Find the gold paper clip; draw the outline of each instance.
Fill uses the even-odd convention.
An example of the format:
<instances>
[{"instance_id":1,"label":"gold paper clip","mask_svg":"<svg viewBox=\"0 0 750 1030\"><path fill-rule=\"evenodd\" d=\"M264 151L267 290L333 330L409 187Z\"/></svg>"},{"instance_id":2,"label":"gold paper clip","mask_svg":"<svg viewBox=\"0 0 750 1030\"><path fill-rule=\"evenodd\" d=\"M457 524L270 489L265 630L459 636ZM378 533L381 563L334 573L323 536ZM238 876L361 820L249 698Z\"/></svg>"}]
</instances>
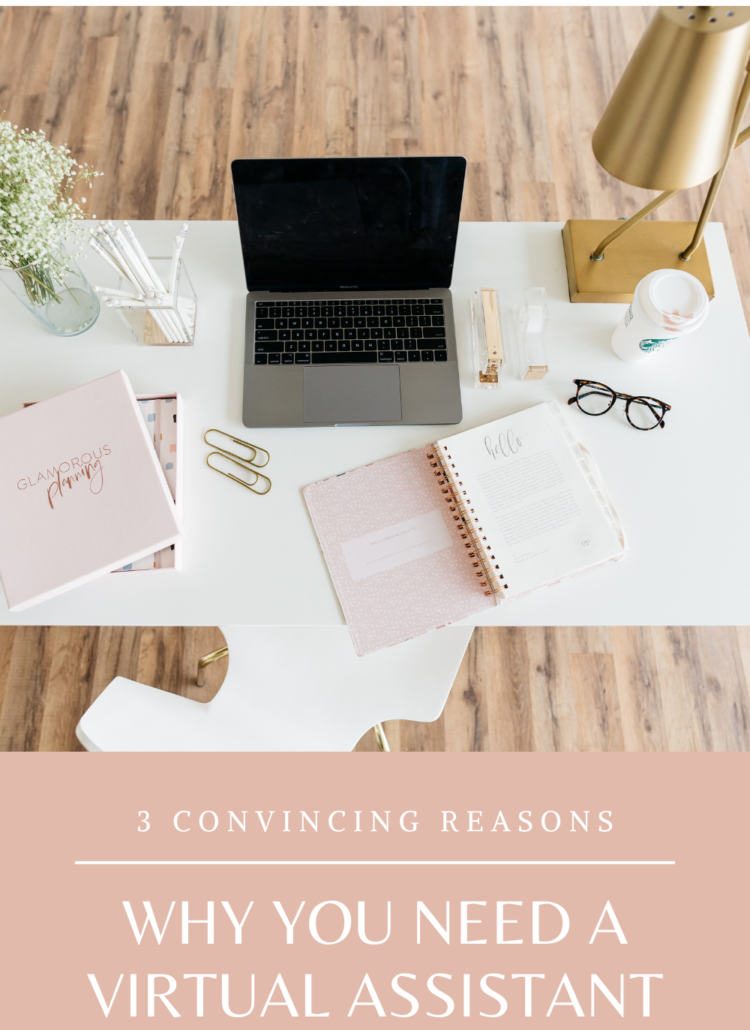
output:
<instances>
[{"instance_id":1,"label":"gold paper clip","mask_svg":"<svg viewBox=\"0 0 750 1030\"><path fill-rule=\"evenodd\" d=\"M249 490L259 495L267 494L270 490L272 485L271 481L267 476L263 475L250 466L240 461L223 451L212 451L207 455L206 462L209 467ZM255 477L253 481L249 483L239 478L230 472L225 471L210 462L210 457L218 456L224 460L232 463L245 472L251 474ZM268 485L266 489L261 490L257 490L253 487L261 480L265 481Z\"/></svg>"},{"instance_id":2,"label":"gold paper clip","mask_svg":"<svg viewBox=\"0 0 750 1030\"><path fill-rule=\"evenodd\" d=\"M204 441L211 447L215 447L217 451L233 459L237 459L242 462L260 468L264 467L270 462L270 453L264 449L233 436L223 431L216 429L209 429L204 434ZM212 444L207 438L210 433L216 433L237 445L246 449L253 454L251 457L245 457L241 454L230 450L217 444ZM267 460L258 462L255 459L259 453L264 454Z\"/></svg>"}]
</instances>

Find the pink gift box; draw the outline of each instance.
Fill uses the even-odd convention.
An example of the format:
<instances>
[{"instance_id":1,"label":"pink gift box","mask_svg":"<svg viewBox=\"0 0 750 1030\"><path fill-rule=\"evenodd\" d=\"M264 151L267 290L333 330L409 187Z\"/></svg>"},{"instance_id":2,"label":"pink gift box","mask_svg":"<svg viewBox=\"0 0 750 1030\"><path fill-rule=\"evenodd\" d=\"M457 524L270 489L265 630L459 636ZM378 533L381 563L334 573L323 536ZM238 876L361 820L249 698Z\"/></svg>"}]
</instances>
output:
<instances>
[{"instance_id":1,"label":"pink gift box","mask_svg":"<svg viewBox=\"0 0 750 1030\"><path fill-rule=\"evenodd\" d=\"M127 375L120 371L55 397L32 405L0 419L0 578L10 610L19 611L173 545L182 538L178 511Z\"/></svg>"}]
</instances>

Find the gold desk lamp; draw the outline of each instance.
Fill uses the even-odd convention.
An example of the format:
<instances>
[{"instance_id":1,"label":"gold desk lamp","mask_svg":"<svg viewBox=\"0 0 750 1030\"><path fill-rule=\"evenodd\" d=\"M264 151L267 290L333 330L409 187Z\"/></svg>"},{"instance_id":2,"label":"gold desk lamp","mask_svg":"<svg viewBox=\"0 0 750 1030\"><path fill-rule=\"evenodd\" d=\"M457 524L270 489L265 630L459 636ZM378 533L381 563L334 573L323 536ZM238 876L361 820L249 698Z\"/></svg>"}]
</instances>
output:
<instances>
[{"instance_id":1,"label":"gold desk lamp","mask_svg":"<svg viewBox=\"0 0 750 1030\"><path fill-rule=\"evenodd\" d=\"M659 7L638 45L594 133L591 145L598 162L612 175L634 186L664 191L628 220L570 220L564 225L563 236L571 302L631 302L636 284L648 273L658 268L677 268L691 273L703 283L711 299L715 293L703 233L734 147L750 136L750 129L739 132L750 94L750 7ZM642 220L678 192L706 181L713 178L698 222Z\"/></svg>"}]
</instances>

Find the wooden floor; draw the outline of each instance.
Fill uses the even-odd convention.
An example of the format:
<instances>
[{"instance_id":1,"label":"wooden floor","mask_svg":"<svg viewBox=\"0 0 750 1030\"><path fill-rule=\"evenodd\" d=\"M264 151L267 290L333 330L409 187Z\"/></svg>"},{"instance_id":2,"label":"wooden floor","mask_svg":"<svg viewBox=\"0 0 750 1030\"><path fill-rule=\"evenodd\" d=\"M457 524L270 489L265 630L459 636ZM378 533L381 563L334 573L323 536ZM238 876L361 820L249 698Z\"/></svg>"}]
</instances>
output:
<instances>
[{"instance_id":1,"label":"wooden floor","mask_svg":"<svg viewBox=\"0 0 750 1030\"><path fill-rule=\"evenodd\" d=\"M386 722L386 731L392 750L430 751L499 750L536 751L750 750L750 629L476 629L442 717L432 724ZM205 688L195 688L197 657L224 645L219 629L178 629L34 628L0 629L0 750L81 750L74 735L78 719L116 674L139 680L200 701L210 701L222 684L227 662L209 665ZM374 736L368 732L356 750L376 750Z\"/></svg>"},{"instance_id":2,"label":"wooden floor","mask_svg":"<svg viewBox=\"0 0 750 1030\"><path fill-rule=\"evenodd\" d=\"M228 167L232 157L463 153L470 164L462 218L473 220L561 220L570 217L618 217L633 214L652 194L616 182L597 165L590 148L592 131L649 18L649 7L446 8L0 7L0 110L16 124L40 129L104 173L90 193L89 211L101 218L234 218ZM750 750L750 639L745 629L477 630L442 719L432 725L394 724L387 728L392 745L401 749ZM116 672L206 698L222 678L217 666L203 694L188 685L196 655L215 648L218 631L65 629L0 630L0 749L69 749L76 746L73 731L79 715ZM725 223L743 299L750 304L750 147L735 153L713 216ZM656 214L665 218L696 218L704 191L695 189L674 199Z\"/></svg>"}]
</instances>

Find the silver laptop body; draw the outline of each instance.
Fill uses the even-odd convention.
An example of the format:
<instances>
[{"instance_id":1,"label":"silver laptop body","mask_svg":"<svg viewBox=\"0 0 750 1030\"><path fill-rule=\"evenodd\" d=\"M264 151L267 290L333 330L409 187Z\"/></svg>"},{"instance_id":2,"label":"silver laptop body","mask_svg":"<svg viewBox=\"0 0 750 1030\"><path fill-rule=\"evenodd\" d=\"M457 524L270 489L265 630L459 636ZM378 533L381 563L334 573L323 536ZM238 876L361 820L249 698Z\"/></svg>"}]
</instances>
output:
<instances>
[{"instance_id":1,"label":"silver laptop body","mask_svg":"<svg viewBox=\"0 0 750 1030\"><path fill-rule=\"evenodd\" d=\"M337 223L333 232L341 232L347 259L347 280L338 289L308 290L282 281L279 289L250 290L246 301L243 424L248 427L336 426L459 423L462 413L452 301L448 286L404 288L392 282L386 289L351 288L359 277L356 251L362 247L366 278L373 277L367 258L368 234L359 232L351 242ZM398 194L391 217L400 232L405 216L398 208L415 207L422 223L418 232L408 226L425 252L437 236L441 242L439 275L449 283L461 202L455 174L460 173L462 190L465 164L462 158L384 159L370 158L340 159L355 186L344 179L344 201L340 203L341 179L330 193L328 179L318 203L310 204L310 188L318 189L318 167L324 178L332 160L235 161L232 168L248 286L266 274L287 278L284 260L277 261L274 271L268 271L262 255L268 253L268 266L277 259L279 235L289 232L290 278L307 282L315 277L315 233L326 235L342 206L344 229L360 227L357 191L365 193L364 208L369 200L367 176L390 175ZM453 161L452 195L433 206L430 195L433 183L419 180L433 169L411 165L407 182L400 166L404 163ZM393 187L378 197L376 184L373 203L389 208ZM305 263L296 261L294 237L298 236ZM289 178L293 183L289 201L281 190ZM294 181L299 171L308 173L300 189ZM413 248L415 264L429 259ZM448 246L439 234L447 224ZM411 200L416 189L422 190L416 203ZM259 202L256 181L260 178L262 184ZM249 190L252 201L242 200ZM408 275L412 265L402 264Z\"/></svg>"}]
</instances>

